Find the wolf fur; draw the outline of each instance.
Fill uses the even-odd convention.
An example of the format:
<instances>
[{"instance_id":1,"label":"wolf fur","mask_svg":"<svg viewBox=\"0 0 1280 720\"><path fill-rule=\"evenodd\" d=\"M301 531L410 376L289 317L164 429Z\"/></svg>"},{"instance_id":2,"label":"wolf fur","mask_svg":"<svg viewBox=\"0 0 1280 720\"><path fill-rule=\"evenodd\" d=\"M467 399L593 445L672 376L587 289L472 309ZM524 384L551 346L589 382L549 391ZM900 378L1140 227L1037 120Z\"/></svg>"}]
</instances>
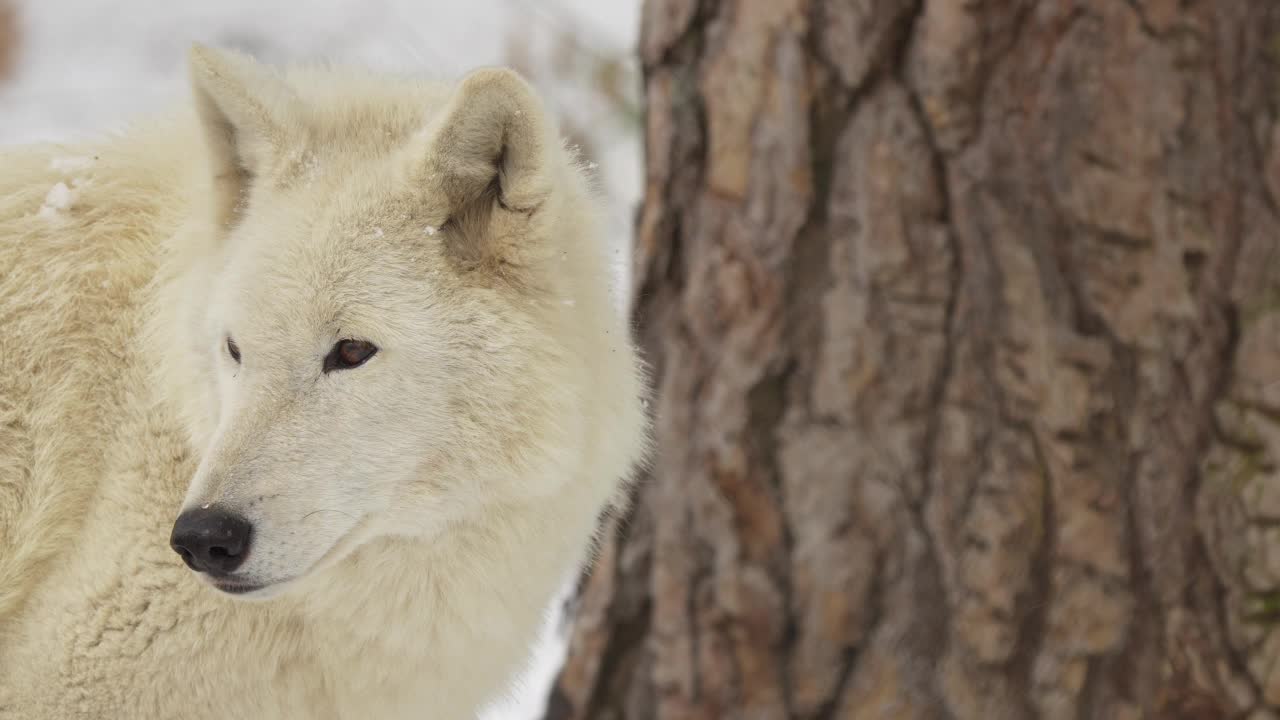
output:
<instances>
[{"instance_id":1,"label":"wolf fur","mask_svg":"<svg viewBox=\"0 0 1280 720\"><path fill-rule=\"evenodd\" d=\"M527 658L555 592L584 565L600 515L617 502L645 448L644 378L625 323L611 300L609 262L590 182L530 87L510 70L483 68L451 85L332 67L273 70L238 54L196 47L190 55L193 107L96 143L22 148L0 152L0 719L87 718L468 718L503 691ZM212 503L231 508L254 523L253 543L239 575L264 589L233 597L185 566L167 544L178 512ZM362 367L325 374L320 364L330 346L348 336L375 343L379 351ZM230 336L243 356L239 363L227 355Z\"/></svg>"}]
</instances>

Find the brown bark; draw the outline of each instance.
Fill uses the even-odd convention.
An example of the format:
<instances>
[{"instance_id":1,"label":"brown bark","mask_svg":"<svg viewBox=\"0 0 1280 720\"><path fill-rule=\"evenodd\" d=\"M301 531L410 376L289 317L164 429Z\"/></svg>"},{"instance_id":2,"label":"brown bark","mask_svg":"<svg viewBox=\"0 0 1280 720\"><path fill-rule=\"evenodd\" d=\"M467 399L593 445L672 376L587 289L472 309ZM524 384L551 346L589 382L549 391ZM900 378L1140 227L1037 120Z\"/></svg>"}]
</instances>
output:
<instances>
[{"instance_id":1,"label":"brown bark","mask_svg":"<svg viewBox=\"0 0 1280 720\"><path fill-rule=\"evenodd\" d=\"M647 97L647 193L638 226L635 305L642 343L656 372L659 455L630 515L611 526L579 600L569 662L553 694L550 716L596 720L749 718L968 719L1280 718L1280 224L1276 215L1280 182L1280 3L1264 0L649 0L641 45Z\"/></svg>"}]
</instances>

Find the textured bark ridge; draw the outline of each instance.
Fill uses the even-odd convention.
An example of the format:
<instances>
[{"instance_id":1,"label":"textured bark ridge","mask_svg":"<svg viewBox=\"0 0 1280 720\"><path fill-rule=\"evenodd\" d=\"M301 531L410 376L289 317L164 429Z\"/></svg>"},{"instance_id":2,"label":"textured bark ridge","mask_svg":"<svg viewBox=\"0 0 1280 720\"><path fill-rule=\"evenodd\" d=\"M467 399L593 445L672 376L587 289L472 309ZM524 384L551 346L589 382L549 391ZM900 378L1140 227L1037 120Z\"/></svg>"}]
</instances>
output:
<instances>
[{"instance_id":1,"label":"textured bark ridge","mask_svg":"<svg viewBox=\"0 0 1280 720\"><path fill-rule=\"evenodd\" d=\"M552 697L550 717L601 720L754 718L973 719L1280 718L1280 121L1280 3L1266 0L649 0L641 39L647 98L647 193L638 228L635 304L642 342L656 370L659 457L630 515L611 527L579 600L569 662Z\"/></svg>"}]
</instances>

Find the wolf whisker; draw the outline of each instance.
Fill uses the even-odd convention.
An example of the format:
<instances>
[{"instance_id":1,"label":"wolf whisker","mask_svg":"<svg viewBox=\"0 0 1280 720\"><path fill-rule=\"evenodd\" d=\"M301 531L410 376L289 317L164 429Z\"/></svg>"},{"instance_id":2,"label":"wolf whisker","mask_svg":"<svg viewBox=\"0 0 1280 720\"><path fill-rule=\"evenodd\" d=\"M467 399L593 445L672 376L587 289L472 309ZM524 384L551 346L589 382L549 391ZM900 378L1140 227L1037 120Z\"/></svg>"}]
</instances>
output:
<instances>
[{"instance_id":1,"label":"wolf whisker","mask_svg":"<svg viewBox=\"0 0 1280 720\"><path fill-rule=\"evenodd\" d=\"M300 520L300 522L305 520L315 514L323 512L332 512L341 514L353 520L356 518L349 513L341 510L329 508L322 508L310 512L304 515Z\"/></svg>"}]
</instances>

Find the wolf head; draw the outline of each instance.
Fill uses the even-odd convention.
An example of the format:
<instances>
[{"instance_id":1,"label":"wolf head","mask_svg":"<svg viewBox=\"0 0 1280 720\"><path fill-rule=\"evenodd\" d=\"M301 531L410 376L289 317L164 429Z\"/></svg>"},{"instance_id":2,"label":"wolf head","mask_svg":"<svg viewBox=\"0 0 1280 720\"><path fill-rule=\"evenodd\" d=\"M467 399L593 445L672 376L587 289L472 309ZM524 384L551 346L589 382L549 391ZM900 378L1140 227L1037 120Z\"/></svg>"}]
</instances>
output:
<instances>
[{"instance_id":1,"label":"wolf head","mask_svg":"<svg viewBox=\"0 0 1280 720\"><path fill-rule=\"evenodd\" d=\"M453 86L332 70L299 70L285 76L242 56L196 47L190 58L196 113L207 159L194 182L193 217L174 242L160 294L155 335L164 340L160 371L165 393L176 398L200 458L170 540L189 565L220 590L266 597L382 535L430 538L487 508L536 501L603 474L602 498L635 458L642 426L635 355L609 295L609 268L586 181L529 85L503 68L474 71Z\"/></svg>"}]
</instances>

